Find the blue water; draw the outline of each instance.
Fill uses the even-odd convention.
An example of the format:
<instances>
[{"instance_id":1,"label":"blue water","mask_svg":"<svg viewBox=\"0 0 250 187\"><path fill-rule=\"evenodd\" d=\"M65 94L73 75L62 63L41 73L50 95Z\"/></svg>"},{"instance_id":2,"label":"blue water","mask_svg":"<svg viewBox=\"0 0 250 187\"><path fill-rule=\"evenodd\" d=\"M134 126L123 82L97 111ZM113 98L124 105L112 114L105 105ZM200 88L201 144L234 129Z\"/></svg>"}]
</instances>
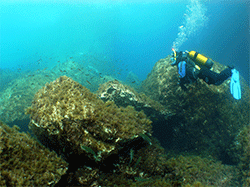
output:
<instances>
[{"instance_id":1,"label":"blue water","mask_svg":"<svg viewBox=\"0 0 250 187\"><path fill-rule=\"evenodd\" d=\"M33 70L46 67L50 68L56 65L60 61L64 61L70 57L81 59L85 55L91 55L96 56L102 63L102 60L107 63L99 65L103 68L112 66L114 71L118 72L117 77L124 80L131 70L142 80L146 78L156 62L170 54L173 43L178 37L180 31L180 27L186 24L186 15L190 13L187 6L192 5L191 1L137 1L100 1L93 3L90 1L83 1L86 3L72 3L72 1L21 1L0 2L0 69L24 70ZM249 2L237 0L232 2L226 1L196 1L202 5L202 11L199 13L204 13L205 18L203 23L179 46L179 50L194 50L205 54L214 60L226 65L233 65L239 70L241 75L249 82ZM191 22L191 24L201 24L199 23Z\"/></svg>"}]
</instances>

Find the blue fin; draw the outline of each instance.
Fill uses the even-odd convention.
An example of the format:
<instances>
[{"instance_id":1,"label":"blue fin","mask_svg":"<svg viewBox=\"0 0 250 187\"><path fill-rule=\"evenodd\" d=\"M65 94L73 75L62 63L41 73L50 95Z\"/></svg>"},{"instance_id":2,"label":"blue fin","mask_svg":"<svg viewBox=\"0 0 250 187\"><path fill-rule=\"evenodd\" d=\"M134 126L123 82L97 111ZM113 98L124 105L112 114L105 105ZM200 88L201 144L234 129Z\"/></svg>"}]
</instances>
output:
<instances>
[{"instance_id":1,"label":"blue fin","mask_svg":"<svg viewBox=\"0 0 250 187\"><path fill-rule=\"evenodd\" d=\"M186 73L186 62L185 61L181 61L178 65L178 72L181 78L185 77Z\"/></svg>"},{"instance_id":2,"label":"blue fin","mask_svg":"<svg viewBox=\"0 0 250 187\"><path fill-rule=\"evenodd\" d=\"M235 69L230 70L232 71L232 75L230 85L230 91L234 98L238 100L241 99L241 89L239 77L239 72Z\"/></svg>"}]
</instances>

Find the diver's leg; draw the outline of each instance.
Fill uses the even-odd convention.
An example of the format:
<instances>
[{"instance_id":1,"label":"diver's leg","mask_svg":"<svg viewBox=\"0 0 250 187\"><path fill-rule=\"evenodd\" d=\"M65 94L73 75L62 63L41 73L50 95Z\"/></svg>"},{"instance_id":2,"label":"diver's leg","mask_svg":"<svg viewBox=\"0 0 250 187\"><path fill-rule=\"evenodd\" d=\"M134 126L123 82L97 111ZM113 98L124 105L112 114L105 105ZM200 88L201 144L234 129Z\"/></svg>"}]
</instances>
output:
<instances>
[{"instance_id":1,"label":"diver's leg","mask_svg":"<svg viewBox=\"0 0 250 187\"><path fill-rule=\"evenodd\" d=\"M228 67L228 68L224 70L219 74L217 76L217 82L216 80L215 85L220 85L221 84L227 79L232 76L232 74L231 69L233 68Z\"/></svg>"},{"instance_id":2,"label":"diver's leg","mask_svg":"<svg viewBox=\"0 0 250 187\"><path fill-rule=\"evenodd\" d=\"M202 79L208 84L220 85L222 83L232 75L231 69L230 67L224 70L220 73L219 74L208 69L207 68L203 68L201 69L199 74L198 77Z\"/></svg>"},{"instance_id":3,"label":"diver's leg","mask_svg":"<svg viewBox=\"0 0 250 187\"><path fill-rule=\"evenodd\" d=\"M198 75L199 78L204 80L207 84L215 84L217 81L217 77L219 74L210 70L207 68L201 68Z\"/></svg>"}]
</instances>

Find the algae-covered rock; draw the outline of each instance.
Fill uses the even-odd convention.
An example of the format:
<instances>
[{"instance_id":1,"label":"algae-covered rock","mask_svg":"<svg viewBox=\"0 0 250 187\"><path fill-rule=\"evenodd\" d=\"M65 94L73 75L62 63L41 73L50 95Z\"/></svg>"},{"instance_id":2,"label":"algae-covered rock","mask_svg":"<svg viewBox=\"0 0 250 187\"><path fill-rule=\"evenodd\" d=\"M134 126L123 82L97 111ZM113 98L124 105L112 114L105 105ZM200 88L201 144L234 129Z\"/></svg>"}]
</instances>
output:
<instances>
[{"instance_id":1,"label":"algae-covered rock","mask_svg":"<svg viewBox=\"0 0 250 187\"><path fill-rule=\"evenodd\" d=\"M1 85L0 92L0 120L6 123L11 123L15 121L28 120L29 116L25 115L25 109L31 105L34 94L46 84L46 83L54 80L58 77L64 75L70 76L82 84L86 87L92 90L96 90L100 84L113 79L111 76L103 75L95 70L92 66L92 69L88 68L89 66L85 67L86 64L79 63L72 60L68 60L62 63L58 63L52 70L46 68L42 70L39 69L17 75L10 72L8 76L0 70L0 84L5 83L3 88ZM10 80L5 80L7 76Z\"/></svg>"},{"instance_id":2,"label":"algae-covered rock","mask_svg":"<svg viewBox=\"0 0 250 187\"><path fill-rule=\"evenodd\" d=\"M153 146L150 146L142 148L136 152L131 162L120 156L120 163L115 164L116 167L113 169L113 173L106 175L102 174L98 181L103 186L112 186L115 184L118 186L184 186L189 187L193 186L216 187L221 186L225 187L230 186L239 186L238 178L239 176L239 170L234 166L225 165L220 162L210 158L203 158L199 156L185 155L186 156L179 155L175 155L172 157L164 153L164 151L154 139L153 142Z\"/></svg>"},{"instance_id":3,"label":"algae-covered rock","mask_svg":"<svg viewBox=\"0 0 250 187\"><path fill-rule=\"evenodd\" d=\"M85 166L81 166L75 171L69 172L68 176L66 177L67 179L68 180L64 182L58 185L59 186L66 186L65 183L65 182L69 185L67 186L99 186L96 184L98 184L97 180L99 177L99 171L97 168L93 168Z\"/></svg>"},{"instance_id":4,"label":"algae-covered rock","mask_svg":"<svg viewBox=\"0 0 250 187\"><path fill-rule=\"evenodd\" d=\"M31 116L31 121L29 125L32 130L35 134L42 142L46 141L56 145L61 152L74 152L74 154L84 154L96 162L104 159L111 154L116 152L121 148L121 144L139 137L141 135L147 133L151 133L151 122L143 112L136 112L133 107L129 106L125 108L116 106L113 102L109 101L105 103L86 88L78 83L67 77L63 76L48 84L37 92L34 98L32 105L27 111Z\"/></svg>"},{"instance_id":5,"label":"algae-covered rock","mask_svg":"<svg viewBox=\"0 0 250 187\"><path fill-rule=\"evenodd\" d=\"M230 147L237 132L241 127L249 123L250 90L243 79L241 77L242 95L241 100L235 100L230 93L229 83L230 79L218 86L206 84L203 80L199 80L193 84L187 85L187 91L183 91L178 83L178 75L176 67L171 66L170 55L167 58L159 60L155 65L153 69L146 79L142 84L142 91L144 92L153 99L159 102L166 107L166 109L174 115L169 118L167 123L172 124L173 130L172 142L173 142L172 148L182 151L195 151L199 153L211 154L212 155L227 163L231 163L231 159L228 155L228 147ZM226 68L226 67L214 61L213 71L220 72Z\"/></svg>"},{"instance_id":6,"label":"algae-covered rock","mask_svg":"<svg viewBox=\"0 0 250 187\"><path fill-rule=\"evenodd\" d=\"M243 186L250 186L250 124L249 124L240 129L236 137L235 136L235 141L232 147L231 151L238 160L239 162L238 167L240 170L240 174Z\"/></svg>"},{"instance_id":7,"label":"algae-covered rock","mask_svg":"<svg viewBox=\"0 0 250 187\"><path fill-rule=\"evenodd\" d=\"M155 117L160 115L165 116L169 115L168 113L162 105L158 102L151 99L144 94L142 93L138 93L131 87L121 83L119 81L115 80L114 81L110 81L105 83L101 85L100 86L97 92L98 97L102 99L104 101L114 101L117 106L127 107L128 105L132 106L138 111L139 111L143 110L145 114L149 117Z\"/></svg>"},{"instance_id":8,"label":"algae-covered rock","mask_svg":"<svg viewBox=\"0 0 250 187\"><path fill-rule=\"evenodd\" d=\"M18 132L18 126L11 128L5 125L0 122L0 186L47 186L56 184L60 180L61 176L65 174L67 170L67 163L63 160L57 156L55 152L51 152L46 148L34 140L27 134Z\"/></svg>"},{"instance_id":9,"label":"algae-covered rock","mask_svg":"<svg viewBox=\"0 0 250 187\"><path fill-rule=\"evenodd\" d=\"M25 115L25 109L31 105L34 95L46 82L50 81L53 76L51 75L45 74L40 72L38 75L38 73L29 75L24 75L20 77L17 79L12 80L5 89L0 92L0 120L6 123L8 123L12 122L16 120L25 120L29 119L29 116Z\"/></svg>"},{"instance_id":10,"label":"algae-covered rock","mask_svg":"<svg viewBox=\"0 0 250 187\"><path fill-rule=\"evenodd\" d=\"M212 186L216 187L221 186L239 186L238 178L239 174L239 170L234 166L225 165L220 162L210 158L203 158L199 156L191 156L185 155L187 156L178 155L167 160L166 165L169 171L169 172L165 177L177 182L182 186L187 185L193 184L192 187L198 181L202 184L206 186Z\"/></svg>"},{"instance_id":11,"label":"algae-covered rock","mask_svg":"<svg viewBox=\"0 0 250 187\"><path fill-rule=\"evenodd\" d=\"M111 81L101 84L97 92L98 97L105 101L114 101L117 106L125 107L130 105L134 107L138 111L142 111L149 117L152 122L153 130L153 136L158 137L166 137L167 140L161 141L161 145L167 148L173 149L171 147L172 136L171 133L172 132L171 127L171 123L168 123L167 119L173 115L167 107L145 95L143 92L139 93L131 87L122 83L117 80Z\"/></svg>"}]
</instances>

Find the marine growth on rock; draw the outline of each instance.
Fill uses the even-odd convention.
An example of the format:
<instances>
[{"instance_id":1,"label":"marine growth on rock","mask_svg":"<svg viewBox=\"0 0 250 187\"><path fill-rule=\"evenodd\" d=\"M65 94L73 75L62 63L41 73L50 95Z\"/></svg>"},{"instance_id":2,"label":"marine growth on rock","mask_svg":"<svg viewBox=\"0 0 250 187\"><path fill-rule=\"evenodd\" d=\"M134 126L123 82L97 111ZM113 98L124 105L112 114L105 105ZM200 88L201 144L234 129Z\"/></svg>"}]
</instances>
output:
<instances>
[{"instance_id":1,"label":"marine growth on rock","mask_svg":"<svg viewBox=\"0 0 250 187\"><path fill-rule=\"evenodd\" d=\"M31 121L29 125L32 130L42 142L46 141L56 145L62 151L73 152L77 154L85 154L97 162L102 160L111 154L115 153L121 148L121 144L139 137L140 134L151 133L151 122L144 113L135 111L133 107L127 106L126 108L118 107L111 101L104 102L82 85L65 76L63 76L46 85L36 93L31 107L27 109L27 113L29 113L31 117Z\"/></svg>"}]
</instances>

